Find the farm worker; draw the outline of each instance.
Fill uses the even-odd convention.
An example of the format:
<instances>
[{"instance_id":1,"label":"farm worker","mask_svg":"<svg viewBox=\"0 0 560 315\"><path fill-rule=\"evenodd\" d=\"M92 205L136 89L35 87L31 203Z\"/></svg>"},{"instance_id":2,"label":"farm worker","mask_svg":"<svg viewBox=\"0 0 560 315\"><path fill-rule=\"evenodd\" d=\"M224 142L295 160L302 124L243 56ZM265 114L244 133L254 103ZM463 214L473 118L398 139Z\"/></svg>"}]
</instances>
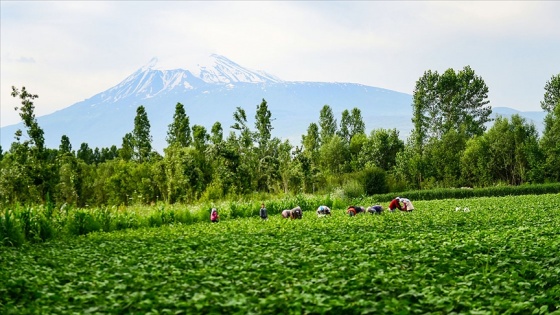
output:
<instances>
[{"instance_id":1,"label":"farm worker","mask_svg":"<svg viewBox=\"0 0 560 315\"><path fill-rule=\"evenodd\" d=\"M403 210L404 211L410 212L414 210L414 207L409 199L406 198L402 198L400 199L403 204L404 205Z\"/></svg>"},{"instance_id":2,"label":"farm worker","mask_svg":"<svg viewBox=\"0 0 560 315\"><path fill-rule=\"evenodd\" d=\"M299 206L290 210L288 209L282 211L282 217L285 218L298 219L302 219L302 211L300 207Z\"/></svg>"},{"instance_id":3,"label":"farm worker","mask_svg":"<svg viewBox=\"0 0 560 315\"><path fill-rule=\"evenodd\" d=\"M291 210L291 218L294 219L302 219L303 214L302 209L298 206Z\"/></svg>"},{"instance_id":4,"label":"farm worker","mask_svg":"<svg viewBox=\"0 0 560 315\"><path fill-rule=\"evenodd\" d=\"M262 203L261 206L259 213L262 220L266 220L268 219L267 210L265 207L264 203Z\"/></svg>"},{"instance_id":5,"label":"farm worker","mask_svg":"<svg viewBox=\"0 0 560 315\"><path fill-rule=\"evenodd\" d=\"M403 210L402 209L400 202L400 197L397 197L391 201L389 205L389 210L394 213L395 209Z\"/></svg>"},{"instance_id":6,"label":"farm worker","mask_svg":"<svg viewBox=\"0 0 560 315\"><path fill-rule=\"evenodd\" d=\"M330 217L331 213L331 209L327 206L322 205L318 207L317 212L317 216L319 217L329 215Z\"/></svg>"},{"instance_id":7,"label":"farm worker","mask_svg":"<svg viewBox=\"0 0 560 315\"><path fill-rule=\"evenodd\" d=\"M349 206L347 209L347 213L351 216L353 216L359 213L365 212L364 208L359 206Z\"/></svg>"},{"instance_id":8,"label":"farm worker","mask_svg":"<svg viewBox=\"0 0 560 315\"><path fill-rule=\"evenodd\" d=\"M218 222L219 218L219 216L216 208L212 208L210 218L211 222Z\"/></svg>"},{"instance_id":9,"label":"farm worker","mask_svg":"<svg viewBox=\"0 0 560 315\"><path fill-rule=\"evenodd\" d=\"M383 210L382 206L380 205L373 205L375 206L368 207L367 212L368 212L372 214L381 214Z\"/></svg>"}]
</instances>

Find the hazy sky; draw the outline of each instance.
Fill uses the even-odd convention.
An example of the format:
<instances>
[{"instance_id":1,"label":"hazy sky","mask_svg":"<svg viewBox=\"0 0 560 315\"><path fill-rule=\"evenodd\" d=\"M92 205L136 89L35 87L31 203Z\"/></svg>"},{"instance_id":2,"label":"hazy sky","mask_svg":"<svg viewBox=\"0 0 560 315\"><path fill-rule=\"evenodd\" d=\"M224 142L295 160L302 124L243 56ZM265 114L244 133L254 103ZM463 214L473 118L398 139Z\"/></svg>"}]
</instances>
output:
<instances>
[{"instance_id":1,"label":"hazy sky","mask_svg":"<svg viewBox=\"0 0 560 315\"><path fill-rule=\"evenodd\" d=\"M545 82L560 71L560 1L469 1L465 2L447 1L261 1L183 1L58 1L1 1L0 49L1 55L1 127L21 121L14 107L20 103L10 95L12 86L24 86L31 93L40 95L35 101L37 116L48 114L83 100L114 86L155 57L171 65L189 64L198 57L218 53L249 69L266 71L286 81L318 81L359 83L412 94L416 80L427 70L442 72L449 68L459 70L468 64L488 84L490 106L505 106L528 111L540 110Z\"/></svg>"}]
</instances>

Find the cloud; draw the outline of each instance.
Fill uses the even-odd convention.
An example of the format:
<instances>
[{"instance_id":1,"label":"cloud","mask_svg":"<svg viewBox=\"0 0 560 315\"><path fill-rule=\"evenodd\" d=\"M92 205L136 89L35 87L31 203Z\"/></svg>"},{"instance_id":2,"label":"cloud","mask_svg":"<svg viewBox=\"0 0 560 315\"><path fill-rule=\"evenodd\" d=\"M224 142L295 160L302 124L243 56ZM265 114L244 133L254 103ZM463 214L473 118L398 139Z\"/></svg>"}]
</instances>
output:
<instances>
[{"instance_id":1,"label":"cloud","mask_svg":"<svg viewBox=\"0 0 560 315\"><path fill-rule=\"evenodd\" d=\"M42 115L92 96L115 85L155 57L168 66L188 64L212 53L221 54L245 67L266 71L285 80L353 82L382 87L412 94L415 82L426 69L444 71L448 68L460 69L469 64L489 85L492 105L538 110L544 84L551 76L559 71L560 39L559 2L499 1L352 1L254 1L184 1L33 1L27 2L1 1L1 126L19 121L19 116L11 110L13 102L9 95L11 85L24 86L41 97L37 102L37 114Z\"/></svg>"}]
</instances>

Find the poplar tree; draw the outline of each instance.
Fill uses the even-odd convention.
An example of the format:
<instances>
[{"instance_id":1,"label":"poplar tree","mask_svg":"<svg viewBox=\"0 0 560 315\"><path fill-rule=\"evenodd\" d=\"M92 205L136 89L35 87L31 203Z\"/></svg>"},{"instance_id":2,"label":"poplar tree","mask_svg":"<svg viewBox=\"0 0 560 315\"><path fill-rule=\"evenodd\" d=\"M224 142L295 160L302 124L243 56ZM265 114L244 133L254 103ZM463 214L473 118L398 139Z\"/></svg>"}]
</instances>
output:
<instances>
[{"instance_id":1,"label":"poplar tree","mask_svg":"<svg viewBox=\"0 0 560 315\"><path fill-rule=\"evenodd\" d=\"M560 181L560 74L552 76L552 77L545 85L545 92L541 106L547 113L547 114L544 120L544 129L542 138L540 144L545 157L544 169L547 178L554 181Z\"/></svg>"},{"instance_id":2,"label":"poplar tree","mask_svg":"<svg viewBox=\"0 0 560 315\"><path fill-rule=\"evenodd\" d=\"M256 127L255 139L258 145L261 155L267 150L269 142L271 138L271 132L273 129L272 124L271 113L268 107L266 100L263 98L261 104L257 106L257 110L255 116L255 129Z\"/></svg>"},{"instance_id":3,"label":"poplar tree","mask_svg":"<svg viewBox=\"0 0 560 315\"><path fill-rule=\"evenodd\" d=\"M188 147L191 143L191 133L189 117L186 114L184 107L184 105L178 102L176 105L174 114L173 121L169 126L167 134L166 140L169 146L176 145L182 147Z\"/></svg>"},{"instance_id":4,"label":"poplar tree","mask_svg":"<svg viewBox=\"0 0 560 315\"><path fill-rule=\"evenodd\" d=\"M61 138L61 143L59 147L59 150L61 154L66 153L71 153L72 149L72 147L69 139L68 136L64 135Z\"/></svg>"},{"instance_id":5,"label":"poplar tree","mask_svg":"<svg viewBox=\"0 0 560 315\"><path fill-rule=\"evenodd\" d=\"M143 162L148 160L152 150L151 141L152 143L152 138L150 134L150 125L147 114L145 110L145 107L141 105L137 109L137 113L134 122L134 129L132 135L133 138L134 156L139 162Z\"/></svg>"},{"instance_id":6,"label":"poplar tree","mask_svg":"<svg viewBox=\"0 0 560 315\"><path fill-rule=\"evenodd\" d=\"M337 131L337 123L332 111L332 108L328 105L324 105L320 112L319 122L320 130L320 138L321 144L327 143L329 139L335 135Z\"/></svg>"},{"instance_id":7,"label":"poplar tree","mask_svg":"<svg viewBox=\"0 0 560 315\"><path fill-rule=\"evenodd\" d=\"M352 109L350 117L349 127L350 135L350 139L354 136L358 134L365 134L365 124L362 117L360 109L356 107Z\"/></svg>"},{"instance_id":8,"label":"poplar tree","mask_svg":"<svg viewBox=\"0 0 560 315\"><path fill-rule=\"evenodd\" d=\"M347 144L349 143L351 138L350 131L351 120L350 113L346 108L342 113L341 118L338 134L345 143Z\"/></svg>"},{"instance_id":9,"label":"poplar tree","mask_svg":"<svg viewBox=\"0 0 560 315\"><path fill-rule=\"evenodd\" d=\"M215 122L211 129L211 134L210 138L211 142L215 145L217 145L223 142L223 131L222 126L220 122Z\"/></svg>"},{"instance_id":10,"label":"poplar tree","mask_svg":"<svg viewBox=\"0 0 560 315\"><path fill-rule=\"evenodd\" d=\"M23 121L24 126L27 128L27 133L29 137L29 142L36 147L37 151L42 152L44 149L44 133L43 129L39 126L35 116L34 111L35 107L33 101L34 99L38 98L38 95L28 93L25 87L22 87L21 92L14 86L12 86L12 91L11 95L14 97L19 97L21 100L21 106L16 106L14 110L18 110L21 112L19 114Z\"/></svg>"}]
</instances>

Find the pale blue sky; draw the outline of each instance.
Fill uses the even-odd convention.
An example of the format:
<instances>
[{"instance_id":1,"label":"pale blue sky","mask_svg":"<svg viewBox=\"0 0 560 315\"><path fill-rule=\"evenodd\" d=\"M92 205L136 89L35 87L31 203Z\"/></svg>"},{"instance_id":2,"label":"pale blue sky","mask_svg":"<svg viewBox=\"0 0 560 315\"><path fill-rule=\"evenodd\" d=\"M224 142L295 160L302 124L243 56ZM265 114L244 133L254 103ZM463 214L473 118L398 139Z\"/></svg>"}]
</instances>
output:
<instances>
[{"instance_id":1,"label":"pale blue sky","mask_svg":"<svg viewBox=\"0 0 560 315\"><path fill-rule=\"evenodd\" d=\"M35 101L37 116L48 114L90 97L115 85L155 57L171 67L177 67L212 53L220 54L249 69L266 71L288 81L318 81L359 83L412 94L416 80L427 70L442 72L449 68L458 70L469 64L484 80L490 89L489 98L491 106L506 106L525 111L539 111L546 81L560 71L560 1L467 1L358 1L354 2L320 1L226 1L222 2L170 1L106 1L2 1L0 33L1 127L21 121L14 108L19 102L10 96L11 86L24 87L40 97Z\"/></svg>"}]
</instances>

